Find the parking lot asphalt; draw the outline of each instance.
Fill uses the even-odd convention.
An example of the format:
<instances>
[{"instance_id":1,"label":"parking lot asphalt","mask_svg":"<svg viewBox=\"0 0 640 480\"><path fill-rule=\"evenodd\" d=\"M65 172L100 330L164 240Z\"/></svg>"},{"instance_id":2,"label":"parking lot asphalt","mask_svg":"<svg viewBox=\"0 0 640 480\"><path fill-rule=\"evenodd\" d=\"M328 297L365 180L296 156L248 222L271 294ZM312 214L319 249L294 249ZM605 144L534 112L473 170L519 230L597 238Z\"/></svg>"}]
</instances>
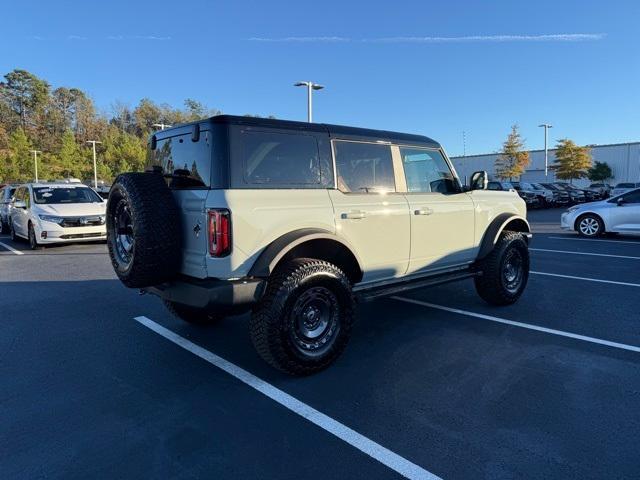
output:
<instances>
[{"instance_id":1,"label":"parking lot asphalt","mask_svg":"<svg viewBox=\"0 0 640 480\"><path fill-rule=\"evenodd\" d=\"M416 466L413 477L472 478L638 478L640 474L640 237L616 237L587 241L558 229L559 210L529 212L533 228L532 271L526 292L517 304L498 309L480 301L470 280L361 304L352 341L342 357L329 369L308 378L290 378L271 369L258 358L247 339L247 316L230 317L214 327L187 326L169 315L158 300L122 286L113 273L103 244L61 246L33 252L27 246L0 236L0 379L0 478L399 478L398 458ZM133 319L142 316L243 370L249 376L241 381ZM309 409L302 413L273 400L288 395ZM348 430L334 435L328 419L314 423L314 410ZM277 391L273 399L256 390L255 377ZM363 453L363 439L383 449Z\"/></svg>"}]
</instances>

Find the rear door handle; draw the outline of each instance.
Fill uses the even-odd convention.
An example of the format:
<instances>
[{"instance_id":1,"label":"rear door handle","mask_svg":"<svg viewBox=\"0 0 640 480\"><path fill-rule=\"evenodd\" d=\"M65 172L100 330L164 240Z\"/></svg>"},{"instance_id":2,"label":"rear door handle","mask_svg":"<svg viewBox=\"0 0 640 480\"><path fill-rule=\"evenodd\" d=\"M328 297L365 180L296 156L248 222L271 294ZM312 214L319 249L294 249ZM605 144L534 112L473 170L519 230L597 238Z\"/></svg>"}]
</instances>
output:
<instances>
[{"instance_id":1,"label":"rear door handle","mask_svg":"<svg viewBox=\"0 0 640 480\"><path fill-rule=\"evenodd\" d=\"M433 209L426 207L427 208L416 209L414 212L415 215L430 215L433 213Z\"/></svg>"},{"instance_id":2,"label":"rear door handle","mask_svg":"<svg viewBox=\"0 0 640 480\"><path fill-rule=\"evenodd\" d=\"M349 211L351 212L342 213L341 216L342 219L362 219L366 217L366 212L362 211Z\"/></svg>"}]
</instances>

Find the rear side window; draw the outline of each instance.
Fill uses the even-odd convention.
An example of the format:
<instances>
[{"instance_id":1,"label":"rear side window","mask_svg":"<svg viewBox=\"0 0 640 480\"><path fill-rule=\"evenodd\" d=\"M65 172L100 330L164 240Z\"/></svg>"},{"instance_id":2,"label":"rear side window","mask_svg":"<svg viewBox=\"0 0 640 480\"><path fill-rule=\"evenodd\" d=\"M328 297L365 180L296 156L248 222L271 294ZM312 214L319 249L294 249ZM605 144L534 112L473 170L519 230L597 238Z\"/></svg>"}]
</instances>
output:
<instances>
[{"instance_id":1,"label":"rear side window","mask_svg":"<svg viewBox=\"0 0 640 480\"><path fill-rule=\"evenodd\" d=\"M163 173L170 176L168 180L169 186L174 189L206 188L210 186L211 173L212 151L211 131L202 131L198 142L193 142L191 134L180 135L156 141L156 150L149 150L147 161L147 170L157 167L161 168Z\"/></svg>"},{"instance_id":2,"label":"rear side window","mask_svg":"<svg viewBox=\"0 0 640 480\"><path fill-rule=\"evenodd\" d=\"M384 193L396 191L391 150L389 145L339 141L334 141L334 149L337 177L337 185L339 190L346 193Z\"/></svg>"},{"instance_id":3,"label":"rear side window","mask_svg":"<svg viewBox=\"0 0 640 480\"><path fill-rule=\"evenodd\" d=\"M321 173L318 144L315 136L292 133L283 133L260 131L242 131L240 135L243 176L244 183L261 187L289 187L321 185Z\"/></svg>"}]
</instances>

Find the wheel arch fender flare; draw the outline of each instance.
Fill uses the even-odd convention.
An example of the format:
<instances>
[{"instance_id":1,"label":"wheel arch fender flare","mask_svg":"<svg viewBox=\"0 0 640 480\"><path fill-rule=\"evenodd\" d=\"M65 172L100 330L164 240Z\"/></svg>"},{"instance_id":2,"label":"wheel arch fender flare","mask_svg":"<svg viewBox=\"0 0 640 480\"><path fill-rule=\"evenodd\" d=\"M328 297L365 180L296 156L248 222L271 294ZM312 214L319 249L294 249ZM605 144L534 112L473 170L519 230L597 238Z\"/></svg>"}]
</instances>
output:
<instances>
[{"instance_id":1,"label":"wheel arch fender flare","mask_svg":"<svg viewBox=\"0 0 640 480\"><path fill-rule=\"evenodd\" d=\"M331 242L343 251L349 253L352 257L353 266L358 272L345 272L351 277L352 281L359 281L362 274L362 264L353 247L345 240L327 230L316 228L304 228L289 232L279 237L270 243L260 254L249 271L248 275L252 277L258 277L267 278L275 269L282 259L299 247L309 244L320 242Z\"/></svg>"},{"instance_id":2,"label":"wheel arch fender flare","mask_svg":"<svg viewBox=\"0 0 640 480\"><path fill-rule=\"evenodd\" d=\"M495 218L489 225L486 230L481 241L479 251L476 260L480 260L486 257L492 250L496 244L501 233L505 230L517 231L526 234L527 239L531 237L531 229L527 220L522 216L510 213L502 213Z\"/></svg>"}]
</instances>

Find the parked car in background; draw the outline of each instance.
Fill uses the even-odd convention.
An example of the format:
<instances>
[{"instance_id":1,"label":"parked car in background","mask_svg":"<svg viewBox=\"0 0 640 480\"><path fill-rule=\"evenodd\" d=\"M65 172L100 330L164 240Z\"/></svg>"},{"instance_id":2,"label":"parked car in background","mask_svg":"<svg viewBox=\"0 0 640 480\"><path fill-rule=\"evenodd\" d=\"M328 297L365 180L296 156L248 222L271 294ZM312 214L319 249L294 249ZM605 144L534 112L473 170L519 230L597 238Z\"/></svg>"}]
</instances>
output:
<instances>
[{"instance_id":1,"label":"parked car in background","mask_svg":"<svg viewBox=\"0 0 640 480\"><path fill-rule=\"evenodd\" d=\"M640 233L640 187L612 198L569 208L561 217L561 228L568 230L575 230L582 236L591 238L599 236L605 233Z\"/></svg>"},{"instance_id":2,"label":"parked car in background","mask_svg":"<svg viewBox=\"0 0 640 480\"><path fill-rule=\"evenodd\" d=\"M538 185L549 190L553 192L554 198L554 205L559 206L567 205L571 203L571 198L568 192L562 189L551 183L538 183L535 185Z\"/></svg>"},{"instance_id":3,"label":"parked car in background","mask_svg":"<svg viewBox=\"0 0 640 480\"><path fill-rule=\"evenodd\" d=\"M82 184L74 183L34 183L21 185L16 189L10 213L10 232L13 241L21 237L29 240L32 250L47 244L99 240L106 240L106 203L94 190Z\"/></svg>"},{"instance_id":4,"label":"parked car in background","mask_svg":"<svg viewBox=\"0 0 640 480\"><path fill-rule=\"evenodd\" d=\"M640 187L640 183L635 183L629 182L627 183L619 183L615 186L611 192L612 197L620 195L635 188L636 188Z\"/></svg>"},{"instance_id":5,"label":"parked car in background","mask_svg":"<svg viewBox=\"0 0 640 480\"><path fill-rule=\"evenodd\" d=\"M525 191L533 193L536 197L538 199L539 207L546 208L553 205L554 199L553 192L550 191L541 187L537 187L533 184L528 182L512 182L516 188L519 186Z\"/></svg>"},{"instance_id":6,"label":"parked car in background","mask_svg":"<svg viewBox=\"0 0 640 480\"><path fill-rule=\"evenodd\" d=\"M598 193L602 199L607 198L611 195L612 188L610 184L604 183L593 183L587 188L590 190L594 191Z\"/></svg>"},{"instance_id":7,"label":"parked car in background","mask_svg":"<svg viewBox=\"0 0 640 480\"><path fill-rule=\"evenodd\" d=\"M511 182L503 181L489 181L488 183L487 190L509 191L516 190Z\"/></svg>"},{"instance_id":8,"label":"parked car in background","mask_svg":"<svg viewBox=\"0 0 640 480\"><path fill-rule=\"evenodd\" d=\"M528 208L535 208L540 207L541 203L535 191L529 190L522 186L520 182L510 182L523 200L524 200Z\"/></svg>"},{"instance_id":9,"label":"parked car in background","mask_svg":"<svg viewBox=\"0 0 640 480\"><path fill-rule=\"evenodd\" d=\"M586 197L583 191L574 188L567 183L561 182L555 182L554 185L568 193L570 197L570 203L574 204L578 203L582 203L586 202Z\"/></svg>"},{"instance_id":10,"label":"parked car in background","mask_svg":"<svg viewBox=\"0 0 640 480\"><path fill-rule=\"evenodd\" d=\"M11 206L11 200L15 192L17 185L4 185L0 190L0 233L4 233L8 231L9 225L9 214Z\"/></svg>"}]
</instances>

